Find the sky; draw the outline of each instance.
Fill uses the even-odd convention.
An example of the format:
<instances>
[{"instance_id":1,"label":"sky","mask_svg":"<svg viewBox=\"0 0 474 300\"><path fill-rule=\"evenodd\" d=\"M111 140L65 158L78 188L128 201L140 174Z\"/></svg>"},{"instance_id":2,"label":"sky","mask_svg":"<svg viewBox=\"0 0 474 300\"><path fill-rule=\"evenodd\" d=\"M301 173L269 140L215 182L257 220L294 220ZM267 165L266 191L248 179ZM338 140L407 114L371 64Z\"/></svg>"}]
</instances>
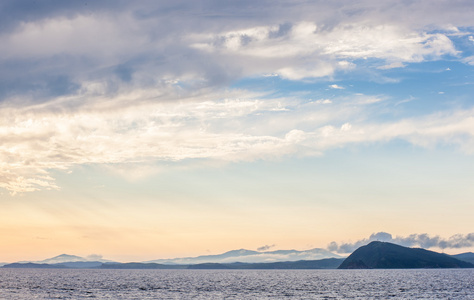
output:
<instances>
[{"instance_id":1,"label":"sky","mask_svg":"<svg viewBox=\"0 0 474 300\"><path fill-rule=\"evenodd\" d=\"M65 253L85 256L93 254L120 261L136 261L220 253L234 249L298 249L323 248L343 254L375 238L452 253L474 251L474 39L473 0L374 1L254 1L104 1L0 1L0 261L37 260Z\"/></svg>"}]
</instances>

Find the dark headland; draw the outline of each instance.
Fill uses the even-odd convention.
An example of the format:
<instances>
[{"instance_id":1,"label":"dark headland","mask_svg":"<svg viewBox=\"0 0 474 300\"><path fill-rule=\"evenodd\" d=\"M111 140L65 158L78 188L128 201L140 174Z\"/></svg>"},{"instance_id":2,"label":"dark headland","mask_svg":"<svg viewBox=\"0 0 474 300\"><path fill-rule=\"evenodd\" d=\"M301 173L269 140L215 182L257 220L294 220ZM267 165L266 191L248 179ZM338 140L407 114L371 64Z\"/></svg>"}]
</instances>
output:
<instances>
[{"instance_id":1,"label":"dark headland","mask_svg":"<svg viewBox=\"0 0 474 300\"><path fill-rule=\"evenodd\" d=\"M446 254L439 253L419 248L410 248L386 242L375 241L363 246L354 251L339 267L339 269L393 269L416 268L474 268L474 265L468 262L460 260Z\"/></svg>"}]
</instances>

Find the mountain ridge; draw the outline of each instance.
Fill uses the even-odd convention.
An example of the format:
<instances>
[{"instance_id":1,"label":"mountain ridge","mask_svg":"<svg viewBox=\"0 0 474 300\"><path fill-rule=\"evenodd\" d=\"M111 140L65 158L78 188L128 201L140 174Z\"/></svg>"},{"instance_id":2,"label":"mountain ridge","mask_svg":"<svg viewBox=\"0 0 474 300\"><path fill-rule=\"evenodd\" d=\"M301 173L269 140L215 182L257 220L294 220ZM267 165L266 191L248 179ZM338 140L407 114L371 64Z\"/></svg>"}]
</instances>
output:
<instances>
[{"instance_id":1,"label":"mountain ridge","mask_svg":"<svg viewBox=\"0 0 474 300\"><path fill-rule=\"evenodd\" d=\"M187 265L171 265L152 263L138 263L134 262L126 263L100 263L83 265L75 263L44 264L30 263L14 263L5 265L1 268L30 268L53 269L335 269L342 263L343 259L331 258L327 259L307 261L305 260L293 262L256 263L229 263L225 264L219 263L207 263Z\"/></svg>"},{"instance_id":2,"label":"mountain ridge","mask_svg":"<svg viewBox=\"0 0 474 300\"><path fill-rule=\"evenodd\" d=\"M80 256L67 254L61 254L56 256L42 260L36 261L20 261L15 263L22 263L47 264L51 264L72 263L79 263L84 262L82 263L97 262L103 263L110 262L114 262L114 261L101 258L102 257L85 258ZM4 263L7 264L9 263Z\"/></svg>"},{"instance_id":3,"label":"mountain ridge","mask_svg":"<svg viewBox=\"0 0 474 300\"><path fill-rule=\"evenodd\" d=\"M467 253L462 253L454 255L451 255L451 256L463 261L465 261L474 264L474 253L470 252L465 252Z\"/></svg>"},{"instance_id":4,"label":"mountain ridge","mask_svg":"<svg viewBox=\"0 0 474 300\"><path fill-rule=\"evenodd\" d=\"M321 248L312 248L314 249L302 250L285 250L263 251L259 251L243 249L233 250L228 251L221 254L211 255L205 255L194 257L190 257L166 259L160 259L145 261L145 263L179 264L219 263L231 263L235 262L258 263L283 262L286 261L311 260L316 260L330 258L342 258L344 257Z\"/></svg>"}]
</instances>

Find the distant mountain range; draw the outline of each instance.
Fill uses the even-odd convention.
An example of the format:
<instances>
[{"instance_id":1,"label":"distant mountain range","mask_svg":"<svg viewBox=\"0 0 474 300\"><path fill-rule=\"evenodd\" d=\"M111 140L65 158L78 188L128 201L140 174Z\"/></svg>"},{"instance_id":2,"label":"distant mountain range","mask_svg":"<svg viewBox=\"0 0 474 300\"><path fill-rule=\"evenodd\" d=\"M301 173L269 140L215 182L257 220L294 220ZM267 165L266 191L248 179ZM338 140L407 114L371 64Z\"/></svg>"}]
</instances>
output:
<instances>
[{"instance_id":1,"label":"distant mountain range","mask_svg":"<svg viewBox=\"0 0 474 300\"><path fill-rule=\"evenodd\" d=\"M66 254L62 254L57 256L43 260L39 261L23 261L19 263L26 263L47 264L58 264L62 263L81 262L92 262L90 261L106 263L107 262L113 262L113 261L100 258L101 257L95 257L91 259L87 258L84 258L79 256Z\"/></svg>"},{"instance_id":2,"label":"distant mountain range","mask_svg":"<svg viewBox=\"0 0 474 300\"><path fill-rule=\"evenodd\" d=\"M307 260L319 260L329 258L343 258L341 256L320 248L313 249L301 251L295 250L258 251L242 249L229 251L218 255L209 255L194 257L167 259L160 259L148 261L146 263L173 264L190 264L213 263L222 263L222 264L238 262L249 263L260 263L281 262Z\"/></svg>"},{"instance_id":3,"label":"distant mountain range","mask_svg":"<svg viewBox=\"0 0 474 300\"><path fill-rule=\"evenodd\" d=\"M319 260L329 258L343 258L342 256L335 254L324 249L317 248L313 249L300 251L296 250L257 251L242 249L229 251L221 254L179 258L165 259L159 259L141 262L144 263L150 263L170 265L185 265L209 263L220 263L225 264L238 262L243 263L263 263L282 262L308 260ZM74 255L62 254L54 257L38 261L21 261L17 263L50 264L66 264L71 266L78 265L76 266L101 263L116 263L113 261L100 258L101 257L86 258ZM3 262L0 266L8 264Z\"/></svg>"},{"instance_id":4,"label":"distant mountain range","mask_svg":"<svg viewBox=\"0 0 474 300\"><path fill-rule=\"evenodd\" d=\"M341 264L344 259L342 258L329 258L329 259L289 262L259 263L211 263L193 264L189 265L185 264L168 264L170 265L153 263L111 263L89 262L77 262L50 264L24 263L14 263L3 266L3 268L30 268L53 269L335 269Z\"/></svg>"},{"instance_id":5,"label":"distant mountain range","mask_svg":"<svg viewBox=\"0 0 474 300\"><path fill-rule=\"evenodd\" d=\"M474 253L464 253L451 256L418 248L409 248L386 242L374 242L359 248L348 257L344 258L322 249L313 249L304 251L290 250L282 250L262 252L242 249L229 251L222 254L193 257L157 260L145 262L119 263L97 257L85 258L73 255L64 254L40 261L5 264L2 268L36 268L115 269L336 269L387 268L474 268Z\"/></svg>"},{"instance_id":6,"label":"distant mountain range","mask_svg":"<svg viewBox=\"0 0 474 300\"><path fill-rule=\"evenodd\" d=\"M328 259L314 260L307 260L288 262L259 263L230 263L224 264L208 263L192 265L189 266L188 269L336 269L344 260L344 258L326 258Z\"/></svg>"},{"instance_id":7,"label":"distant mountain range","mask_svg":"<svg viewBox=\"0 0 474 300\"><path fill-rule=\"evenodd\" d=\"M452 256L431 251L419 248L410 248L386 242L375 241L363 246L354 251L339 267L339 269L384 269L417 268L474 268L474 265L466 261L460 260Z\"/></svg>"},{"instance_id":8,"label":"distant mountain range","mask_svg":"<svg viewBox=\"0 0 474 300\"><path fill-rule=\"evenodd\" d=\"M11 264L5 263L0 264L0 267L4 266L9 267L28 268L94 268L98 267L104 263L116 263L116 262L98 257L86 258L74 255L62 254L57 256L43 260L39 261L22 261L15 263Z\"/></svg>"}]
</instances>

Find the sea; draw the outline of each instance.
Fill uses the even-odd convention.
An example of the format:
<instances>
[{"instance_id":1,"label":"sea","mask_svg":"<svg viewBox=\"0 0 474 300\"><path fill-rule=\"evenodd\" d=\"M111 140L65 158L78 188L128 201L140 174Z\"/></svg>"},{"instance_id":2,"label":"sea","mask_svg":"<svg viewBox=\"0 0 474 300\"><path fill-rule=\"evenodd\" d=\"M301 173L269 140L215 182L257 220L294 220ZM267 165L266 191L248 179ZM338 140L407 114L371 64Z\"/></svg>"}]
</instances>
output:
<instances>
[{"instance_id":1,"label":"sea","mask_svg":"<svg viewBox=\"0 0 474 300\"><path fill-rule=\"evenodd\" d=\"M109 270L87 269L0 269L0 299L182 299L470 299L474 299L474 269L421 269L375 270Z\"/></svg>"}]
</instances>

